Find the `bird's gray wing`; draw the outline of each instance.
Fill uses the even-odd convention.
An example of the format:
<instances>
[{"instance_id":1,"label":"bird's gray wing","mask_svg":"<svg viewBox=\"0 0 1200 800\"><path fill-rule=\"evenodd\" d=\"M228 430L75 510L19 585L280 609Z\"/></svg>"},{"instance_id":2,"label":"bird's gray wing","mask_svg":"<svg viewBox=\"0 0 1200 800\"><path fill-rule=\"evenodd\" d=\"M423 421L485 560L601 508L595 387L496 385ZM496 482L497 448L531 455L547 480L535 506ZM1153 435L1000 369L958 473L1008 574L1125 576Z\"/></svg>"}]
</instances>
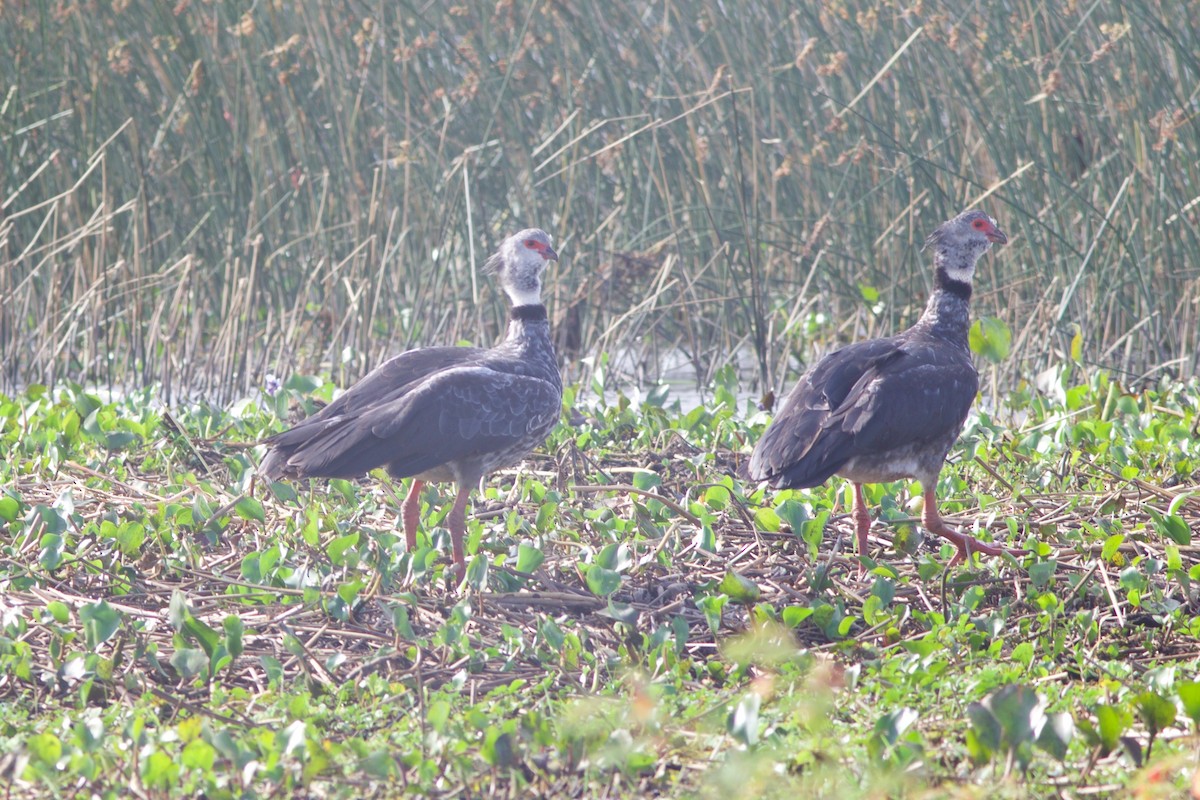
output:
<instances>
[{"instance_id":1,"label":"bird's gray wing","mask_svg":"<svg viewBox=\"0 0 1200 800\"><path fill-rule=\"evenodd\" d=\"M385 464L396 478L417 474L447 463L527 445L528 450L538 445L558 419L561 409L561 389L546 380L491 368L485 364L473 364L437 372L399 397L366 408L357 413L328 418L320 435L309 440L287 463L299 474L321 476L355 475Z\"/></svg>"},{"instance_id":2,"label":"bird's gray wing","mask_svg":"<svg viewBox=\"0 0 1200 800\"><path fill-rule=\"evenodd\" d=\"M802 377L788 399L784 409L768 429L751 457L750 475L757 480L766 480L776 487L802 488L821 484L850 459L863 454L879 453L909 444L932 441L961 426L977 392L977 376L967 356L946 358L945 351L891 337L859 343L829 354Z\"/></svg>"}]
</instances>

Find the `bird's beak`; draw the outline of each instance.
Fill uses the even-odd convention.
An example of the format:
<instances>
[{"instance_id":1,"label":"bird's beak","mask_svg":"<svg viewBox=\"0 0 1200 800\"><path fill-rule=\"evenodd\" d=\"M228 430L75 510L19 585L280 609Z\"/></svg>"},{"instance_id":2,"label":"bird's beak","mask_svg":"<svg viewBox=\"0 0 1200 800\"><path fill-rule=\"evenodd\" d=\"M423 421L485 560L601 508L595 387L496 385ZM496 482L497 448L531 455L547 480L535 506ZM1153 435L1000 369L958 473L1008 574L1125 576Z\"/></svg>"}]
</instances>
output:
<instances>
[{"instance_id":1,"label":"bird's beak","mask_svg":"<svg viewBox=\"0 0 1200 800\"><path fill-rule=\"evenodd\" d=\"M1008 243L1008 238L1006 234L998 228L994 227L990 231L985 234L988 240L994 243L1003 245Z\"/></svg>"},{"instance_id":2,"label":"bird's beak","mask_svg":"<svg viewBox=\"0 0 1200 800\"><path fill-rule=\"evenodd\" d=\"M551 260L558 261L559 259L557 252L551 246L546 246L541 251L541 253L546 260Z\"/></svg>"}]
</instances>

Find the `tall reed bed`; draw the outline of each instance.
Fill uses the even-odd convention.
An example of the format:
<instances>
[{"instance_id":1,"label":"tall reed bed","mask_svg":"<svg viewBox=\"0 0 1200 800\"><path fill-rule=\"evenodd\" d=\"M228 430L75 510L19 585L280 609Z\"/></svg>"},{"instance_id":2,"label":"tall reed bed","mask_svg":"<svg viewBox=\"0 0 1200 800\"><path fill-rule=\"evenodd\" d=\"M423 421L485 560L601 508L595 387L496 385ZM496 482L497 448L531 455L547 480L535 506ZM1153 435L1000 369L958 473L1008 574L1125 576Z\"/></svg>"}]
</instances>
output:
<instances>
[{"instance_id":1,"label":"tall reed bed","mask_svg":"<svg viewBox=\"0 0 1200 800\"><path fill-rule=\"evenodd\" d=\"M591 355L609 353L609 375L656 375L664 353L682 354L702 382L735 356L761 387L780 385L793 365L846 338L889 331L914 319L932 282L919 243L938 221L973 203L1000 219L1013 243L986 261L976 310L1009 323L1017 350L998 380L1005 382L1067 357L1074 333L1082 333L1081 359L1122 371L1130 382L1197 371L1200 180L1198 113L1200 33L1174 2L946 4L850 0L818 4L687 2L603 4L573 0L448 4L317 2L236 4L118 0L112 4L8 3L0 10L0 41L8 56L0 87L0 388L72 380L120 386L161 383L168 399L187 393L225 401L260 385L267 373L330 371L339 382L361 374L385 354L417 343L496 340L504 325L503 303L478 269L489 249L512 229L536 223L557 235L564 259L550 275L551 304L561 351L573 376L586 376Z\"/></svg>"}]
</instances>

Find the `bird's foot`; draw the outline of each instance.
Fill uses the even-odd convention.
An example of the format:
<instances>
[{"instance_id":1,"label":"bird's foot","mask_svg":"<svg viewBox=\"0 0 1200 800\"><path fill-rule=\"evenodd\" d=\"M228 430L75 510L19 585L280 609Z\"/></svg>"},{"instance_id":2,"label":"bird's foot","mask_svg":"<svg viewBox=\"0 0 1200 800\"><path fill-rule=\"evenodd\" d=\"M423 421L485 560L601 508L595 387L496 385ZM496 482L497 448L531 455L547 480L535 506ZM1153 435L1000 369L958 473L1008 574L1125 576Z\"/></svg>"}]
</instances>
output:
<instances>
[{"instance_id":1,"label":"bird's foot","mask_svg":"<svg viewBox=\"0 0 1200 800\"><path fill-rule=\"evenodd\" d=\"M950 566L955 566L969 561L971 552L992 556L1000 556L1006 553L1019 557L1028 554L1028 550L1017 548L1012 548L984 543L971 536L959 533L957 540L951 539L959 551L950 562Z\"/></svg>"}]
</instances>

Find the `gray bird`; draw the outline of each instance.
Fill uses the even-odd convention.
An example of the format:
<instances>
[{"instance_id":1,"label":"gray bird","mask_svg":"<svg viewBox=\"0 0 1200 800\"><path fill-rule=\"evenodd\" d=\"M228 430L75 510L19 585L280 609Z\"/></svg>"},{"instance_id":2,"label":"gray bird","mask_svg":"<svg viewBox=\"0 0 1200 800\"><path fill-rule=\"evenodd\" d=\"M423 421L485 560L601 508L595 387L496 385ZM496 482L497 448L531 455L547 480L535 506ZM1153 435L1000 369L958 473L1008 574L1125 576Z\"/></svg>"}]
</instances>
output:
<instances>
[{"instance_id":1,"label":"gray bird","mask_svg":"<svg viewBox=\"0 0 1200 800\"><path fill-rule=\"evenodd\" d=\"M910 328L894 336L855 343L826 355L803 375L753 451L749 466L750 477L777 489L815 487L836 474L851 481L854 488L853 514L859 555L865 555L870 521L861 484L916 478L924 491L923 528L950 541L959 550L952 564L968 559L971 551L997 556L1005 551L950 528L937 513L936 482L948 452L959 436L978 390L978 376L968 348L969 308L975 263L994 243L1005 244L1008 240L993 218L978 210L969 210L940 225L927 239L924 246L934 250L936 288L919 320Z\"/></svg>"},{"instance_id":2,"label":"gray bird","mask_svg":"<svg viewBox=\"0 0 1200 800\"><path fill-rule=\"evenodd\" d=\"M313 416L265 440L269 450L258 471L268 478L350 478L382 466L396 479L414 477L401 511L409 551L415 548L420 491L426 481L454 481L458 494L445 523L451 533L454 565L460 577L466 569L463 544L466 505L471 491L491 471L517 463L542 442L560 418L562 398L561 378L551 341L546 309L541 300L541 277L548 261L559 259L548 233L531 227L507 238L485 264L507 295L512 305L506 339L495 348L433 347L411 350L390 358Z\"/></svg>"}]
</instances>

